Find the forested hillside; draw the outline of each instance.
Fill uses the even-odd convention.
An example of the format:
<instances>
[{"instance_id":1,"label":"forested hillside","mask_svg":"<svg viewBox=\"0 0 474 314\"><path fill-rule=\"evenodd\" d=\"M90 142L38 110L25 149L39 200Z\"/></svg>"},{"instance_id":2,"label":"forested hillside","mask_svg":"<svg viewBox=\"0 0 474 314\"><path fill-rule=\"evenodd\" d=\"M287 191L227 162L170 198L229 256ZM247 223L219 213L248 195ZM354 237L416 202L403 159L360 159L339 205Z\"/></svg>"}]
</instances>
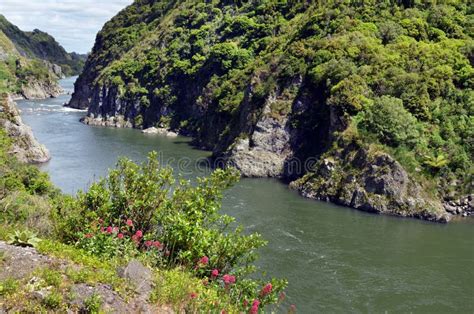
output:
<instances>
[{"instance_id":1,"label":"forested hillside","mask_svg":"<svg viewBox=\"0 0 474 314\"><path fill-rule=\"evenodd\" d=\"M15 97L32 98L43 98L56 96L62 91L57 82L61 74L60 68L49 62L44 60L35 59L31 59L21 56L12 41L0 30L0 100L6 98L5 93L11 94Z\"/></svg>"},{"instance_id":2,"label":"forested hillside","mask_svg":"<svg viewBox=\"0 0 474 314\"><path fill-rule=\"evenodd\" d=\"M63 74L67 76L70 76L79 74L83 68L86 56L75 53L69 53L50 35L37 29L36 29L31 32L25 32L21 30L16 26L10 23L4 16L0 14L0 29L14 44L18 52L24 57L32 59L34 58L48 61L60 66Z\"/></svg>"},{"instance_id":3,"label":"forested hillside","mask_svg":"<svg viewBox=\"0 0 474 314\"><path fill-rule=\"evenodd\" d=\"M222 157L245 175L282 177L307 197L326 200L369 211L445 221L446 210L456 213L456 209L446 203L472 193L474 144L474 40L474 7L467 1L451 1L437 4L411 1L374 1L369 3L336 1L323 4L301 1L163 1L137 0L106 24L98 35L94 48L76 85L71 107L90 108L85 123L143 128L158 126L173 129L194 136L196 145L213 150L215 157Z\"/></svg>"}]
</instances>

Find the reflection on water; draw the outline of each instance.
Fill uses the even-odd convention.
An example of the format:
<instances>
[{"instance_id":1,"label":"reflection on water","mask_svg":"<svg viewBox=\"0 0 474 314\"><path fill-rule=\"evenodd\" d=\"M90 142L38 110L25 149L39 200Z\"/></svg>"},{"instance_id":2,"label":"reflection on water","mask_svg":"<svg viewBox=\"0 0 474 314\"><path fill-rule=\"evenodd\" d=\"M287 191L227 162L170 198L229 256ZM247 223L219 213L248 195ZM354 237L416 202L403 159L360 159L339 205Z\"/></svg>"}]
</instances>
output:
<instances>
[{"instance_id":1,"label":"reflection on water","mask_svg":"<svg viewBox=\"0 0 474 314\"><path fill-rule=\"evenodd\" d=\"M300 313L312 313L383 312L474 313L474 232L473 219L446 225L435 224L414 220L372 215L333 205L309 200L300 197L284 185L273 179L244 179L226 193L222 211L236 217L248 232L259 232L269 241L269 245L261 250L259 265L273 276L289 279L288 302L295 303ZM31 125L38 139L50 149L53 159L42 168L49 172L54 183L69 194L87 187L92 181L103 175L116 163L118 156L127 156L135 160L143 160L149 151L157 150L164 161L186 173L185 177L191 178L196 175L195 161L207 157L209 153L194 149L188 145L189 139L181 137L172 139L156 135L145 135L136 130L103 128L86 126L77 121L85 113L61 107L70 97L64 95L56 99L18 102L25 122ZM63 85L71 92L73 79L63 80ZM184 158L190 163L178 164Z\"/></svg>"}]
</instances>

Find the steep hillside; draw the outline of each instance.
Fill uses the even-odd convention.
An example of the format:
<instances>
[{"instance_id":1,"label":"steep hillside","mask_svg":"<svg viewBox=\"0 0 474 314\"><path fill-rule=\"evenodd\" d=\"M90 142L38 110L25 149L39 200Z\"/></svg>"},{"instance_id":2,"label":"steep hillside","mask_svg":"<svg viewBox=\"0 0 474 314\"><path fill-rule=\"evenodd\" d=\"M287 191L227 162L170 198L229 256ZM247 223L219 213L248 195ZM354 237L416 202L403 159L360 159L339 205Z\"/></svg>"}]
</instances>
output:
<instances>
[{"instance_id":1,"label":"steep hillside","mask_svg":"<svg viewBox=\"0 0 474 314\"><path fill-rule=\"evenodd\" d=\"M16 98L25 98L29 99L54 97L60 94L61 90L58 81L61 75L61 68L58 66L45 60L31 59L21 56L15 46L5 34L0 29L0 93L3 99L3 93L7 93Z\"/></svg>"},{"instance_id":2,"label":"steep hillside","mask_svg":"<svg viewBox=\"0 0 474 314\"><path fill-rule=\"evenodd\" d=\"M305 196L334 202L368 211L444 221L449 217L445 211L468 214L473 206L455 202L459 197L472 193L474 144L474 74L473 9L466 0L437 5L415 3L411 1L386 1L367 5L337 1L322 5L299 1L266 1L256 4L252 1L165 1L137 0L106 24L97 37L95 45L77 82L70 106L89 109L85 122L89 124L142 128L157 126L169 128L194 137L196 145L213 150L215 156L237 167L244 175L280 177L288 181Z\"/></svg>"},{"instance_id":3,"label":"steep hillside","mask_svg":"<svg viewBox=\"0 0 474 314\"><path fill-rule=\"evenodd\" d=\"M36 58L49 61L49 62L60 65L64 75L69 76L80 74L84 64L86 56L73 53L67 53L66 51L53 37L46 33L36 29L31 32L25 32L21 30L16 26L10 23L4 16L0 14L0 29L14 44L16 48L22 56L29 58Z\"/></svg>"}]
</instances>

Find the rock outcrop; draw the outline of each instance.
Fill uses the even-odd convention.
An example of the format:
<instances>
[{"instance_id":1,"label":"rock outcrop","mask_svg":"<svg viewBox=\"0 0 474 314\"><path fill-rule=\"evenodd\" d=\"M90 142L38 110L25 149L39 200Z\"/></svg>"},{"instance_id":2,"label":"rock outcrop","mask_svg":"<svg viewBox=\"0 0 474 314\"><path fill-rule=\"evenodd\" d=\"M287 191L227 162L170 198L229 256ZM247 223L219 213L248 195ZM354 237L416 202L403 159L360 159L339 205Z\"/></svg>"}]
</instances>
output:
<instances>
[{"instance_id":1,"label":"rock outcrop","mask_svg":"<svg viewBox=\"0 0 474 314\"><path fill-rule=\"evenodd\" d=\"M443 208L441 202L426 194L419 184L411 179L403 167L388 154L381 152L372 152L363 148L354 149L354 147L347 146L343 151L323 158L314 166L312 171L307 174L302 178L292 182L290 186L300 192L303 196L318 200L327 201L365 211L374 213L419 218L432 221L443 222L448 222L451 217Z\"/></svg>"},{"instance_id":2,"label":"rock outcrop","mask_svg":"<svg viewBox=\"0 0 474 314\"><path fill-rule=\"evenodd\" d=\"M149 128L142 130L142 133L147 134L158 134L163 135L169 137L177 137L178 135L178 133L172 131L172 130L164 128L160 128L152 127L150 128Z\"/></svg>"},{"instance_id":3,"label":"rock outcrop","mask_svg":"<svg viewBox=\"0 0 474 314\"><path fill-rule=\"evenodd\" d=\"M56 82L42 81L34 80L30 80L22 86L20 94L15 97L21 99L37 99L54 98L60 95L63 91L61 87Z\"/></svg>"},{"instance_id":4,"label":"rock outcrop","mask_svg":"<svg viewBox=\"0 0 474 314\"><path fill-rule=\"evenodd\" d=\"M35 138L30 127L23 123L16 105L10 96L0 101L0 128L4 129L6 132L12 139L11 153L17 157L19 161L27 163L43 163L49 161L51 157L45 146L40 144Z\"/></svg>"},{"instance_id":5,"label":"rock outcrop","mask_svg":"<svg viewBox=\"0 0 474 314\"><path fill-rule=\"evenodd\" d=\"M474 194L470 194L456 200L452 200L444 202L443 206L445 210L449 213L453 215L458 215L464 217L474 215Z\"/></svg>"},{"instance_id":6,"label":"rock outcrop","mask_svg":"<svg viewBox=\"0 0 474 314\"><path fill-rule=\"evenodd\" d=\"M87 301L95 295L100 299L100 310L109 313L175 313L170 308L148 303L151 288L151 271L137 261L133 261L117 273L130 282L130 286L135 288L134 293L126 298L115 291L112 286L105 283L88 284L84 283L71 283L67 290L68 297L63 299L69 311L83 313L88 312ZM35 249L31 247L19 247L0 241L0 281L13 280L26 284L29 288L26 296L33 302L43 304L51 293L51 287L42 287L41 280L36 274L41 270L48 269L63 274L62 281L68 276L68 272L72 269L79 272L82 267L69 261L41 254ZM2 294L0 294L0 313L20 312L23 310L8 303L2 302Z\"/></svg>"},{"instance_id":7,"label":"rock outcrop","mask_svg":"<svg viewBox=\"0 0 474 314\"><path fill-rule=\"evenodd\" d=\"M96 126L112 127L121 128L132 128L133 124L129 121L127 120L121 115L112 116L104 118L100 117L96 117L92 115L93 116L87 116L81 119L81 122L87 125Z\"/></svg>"},{"instance_id":8,"label":"rock outcrop","mask_svg":"<svg viewBox=\"0 0 474 314\"><path fill-rule=\"evenodd\" d=\"M285 161L293 154L290 145L290 131L287 125L288 121L288 117L273 117L270 108L272 103L276 101L275 97L270 97L267 101L260 120L256 124L254 131L248 138L243 138L237 139L227 158L228 164L239 170L243 176L250 177L283 177L285 170Z\"/></svg>"}]
</instances>

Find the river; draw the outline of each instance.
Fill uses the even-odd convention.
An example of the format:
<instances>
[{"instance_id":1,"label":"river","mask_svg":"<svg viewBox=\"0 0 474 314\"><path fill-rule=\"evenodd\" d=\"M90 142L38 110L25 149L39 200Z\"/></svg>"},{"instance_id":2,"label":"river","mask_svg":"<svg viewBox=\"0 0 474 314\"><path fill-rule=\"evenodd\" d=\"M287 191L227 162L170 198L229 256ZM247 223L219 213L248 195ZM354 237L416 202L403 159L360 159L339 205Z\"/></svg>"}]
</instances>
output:
<instances>
[{"instance_id":1,"label":"river","mask_svg":"<svg viewBox=\"0 0 474 314\"><path fill-rule=\"evenodd\" d=\"M250 232L260 232L270 245L261 250L259 264L269 275L288 279L288 304L295 304L299 313L449 313L474 313L474 219L467 219L445 225L415 220L373 215L326 203L304 199L275 179L244 179L226 193L222 212L232 215ZM108 168L113 167L119 156L127 156L135 160L143 160L149 151L158 150L162 158L176 168L181 157L180 168L189 179L202 172L186 164L206 157L210 154L189 146L189 139L182 137L174 138L146 135L136 130L92 127L81 124L78 119L86 113L61 107L71 96L63 95L55 99L18 102L24 121L32 127L35 135L52 153L52 161L40 167L50 174L52 181L65 192L73 194L80 189L84 189L97 178L106 174ZM74 78L66 78L61 83L66 91L72 92Z\"/></svg>"}]
</instances>

